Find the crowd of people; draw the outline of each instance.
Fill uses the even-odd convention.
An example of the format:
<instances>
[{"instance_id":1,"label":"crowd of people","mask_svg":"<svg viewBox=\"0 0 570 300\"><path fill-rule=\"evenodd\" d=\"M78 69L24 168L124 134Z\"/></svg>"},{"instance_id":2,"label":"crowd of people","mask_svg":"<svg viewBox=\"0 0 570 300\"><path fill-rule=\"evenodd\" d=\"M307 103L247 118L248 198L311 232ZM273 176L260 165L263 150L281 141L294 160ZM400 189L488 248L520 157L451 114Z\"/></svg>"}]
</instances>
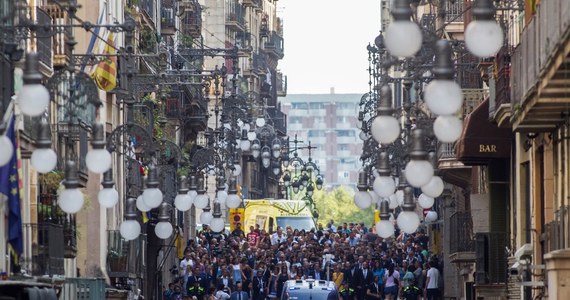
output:
<instances>
[{"instance_id":1,"label":"crowd of people","mask_svg":"<svg viewBox=\"0 0 570 300\"><path fill-rule=\"evenodd\" d=\"M164 300L184 299L211 300L261 300L281 298L285 282L294 279L330 280L335 283L340 299L346 300L359 299L439 299L441 286L440 260L429 251L428 238L422 229L411 235L396 230L394 237L383 239L374 233L374 226L370 229L362 224L345 223L336 227L332 220L324 227L319 224L317 228L309 231L278 227L273 234L257 227L249 227L249 232L245 233L239 224L230 234L214 233L205 225L194 240L189 241L184 252L184 258L180 261L177 279L164 290Z\"/></svg>"}]
</instances>

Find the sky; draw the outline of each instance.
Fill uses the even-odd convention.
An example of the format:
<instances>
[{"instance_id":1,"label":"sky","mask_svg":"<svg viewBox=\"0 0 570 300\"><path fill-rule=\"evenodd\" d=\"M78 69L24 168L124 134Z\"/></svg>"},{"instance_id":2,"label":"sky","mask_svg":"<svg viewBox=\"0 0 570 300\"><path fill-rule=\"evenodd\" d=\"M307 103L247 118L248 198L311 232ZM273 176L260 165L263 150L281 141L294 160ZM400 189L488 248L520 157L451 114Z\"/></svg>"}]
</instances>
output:
<instances>
[{"instance_id":1,"label":"sky","mask_svg":"<svg viewBox=\"0 0 570 300\"><path fill-rule=\"evenodd\" d=\"M351 1L329 0L281 0L277 2L279 16L283 18L284 26L284 58L279 63L278 67L287 77L287 94L320 94L329 93L332 87L337 94L344 93L363 93L368 92L368 57L366 46L374 41L380 30L380 0L355 0Z\"/></svg>"}]
</instances>

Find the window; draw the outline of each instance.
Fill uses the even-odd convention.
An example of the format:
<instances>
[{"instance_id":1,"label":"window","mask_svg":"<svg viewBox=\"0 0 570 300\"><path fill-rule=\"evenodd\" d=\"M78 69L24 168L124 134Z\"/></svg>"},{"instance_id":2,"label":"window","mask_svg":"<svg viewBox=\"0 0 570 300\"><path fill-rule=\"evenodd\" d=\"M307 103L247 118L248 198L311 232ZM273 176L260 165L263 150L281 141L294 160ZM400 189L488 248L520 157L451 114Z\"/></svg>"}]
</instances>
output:
<instances>
[{"instance_id":1,"label":"window","mask_svg":"<svg viewBox=\"0 0 570 300\"><path fill-rule=\"evenodd\" d=\"M336 120L338 124L345 123L349 122L348 121L348 118L345 116L337 116L337 120Z\"/></svg>"},{"instance_id":2,"label":"window","mask_svg":"<svg viewBox=\"0 0 570 300\"><path fill-rule=\"evenodd\" d=\"M337 130L336 133L337 137L354 137L355 135L355 131L353 130Z\"/></svg>"},{"instance_id":3,"label":"window","mask_svg":"<svg viewBox=\"0 0 570 300\"><path fill-rule=\"evenodd\" d=\"M344 151L349 150L349 145L347 144L338 144L337 146L337 150L340 151Z\"/></svg>"},{"instance_id":4,"label":"window","mask_svg":"<svg viewBox=\"0 0 570 300\"><path fill-rule=\"evenodd\" d=\"M337 109L353 109L355 108L355 104L354 103L346 102L341 102L337 103Z\"/></svg>"},{"instance_id":5,"label":"window","mask_svg":"<svg viewBox=\"0 0 570 300\"><path fill-rule=\"evenodd\" d=\"M326 134L324 130L309 130L308 135L309 139L311 137L325 137Z\"/></svg>"},{"instance_id":6,"label":"window","mask_svg":"<svg viewBox=\"0 0 570 300\"><path fill-rule=\"evenodd\" d=\"M325 118L322 116L318 116L314 117L314 123L325 123Z\"/></svg>"},{"instance_id":7,"label":"window","mask_svg":"<svg viewBox=\"0 0 570 300\"><path fill-rule=\"evenodd\" d=\"M294 124L298 124L302 123L302 118L304 117L296 116L291 116L293 117L289 117L289 123Z\"/></svg>"},{"instance_id":8,"label":"window","mask_svg":"<svg viewBox=\"0 0 570 300\"><path fill-rule=\"evenodd\" d=\"M324 109L324 103L320 102L314 102L309 104L310 109Z\"/></svg>"},{"instance_id":9,"label":"window","mask_svg":"<svg viewBox=\"0 0 570 300\"><path fill-rule=\"evenodd\" d=\"M307 110L308 108L308 104L306 103L292 103L292 109Z\"/></svg>"}]
</instances>

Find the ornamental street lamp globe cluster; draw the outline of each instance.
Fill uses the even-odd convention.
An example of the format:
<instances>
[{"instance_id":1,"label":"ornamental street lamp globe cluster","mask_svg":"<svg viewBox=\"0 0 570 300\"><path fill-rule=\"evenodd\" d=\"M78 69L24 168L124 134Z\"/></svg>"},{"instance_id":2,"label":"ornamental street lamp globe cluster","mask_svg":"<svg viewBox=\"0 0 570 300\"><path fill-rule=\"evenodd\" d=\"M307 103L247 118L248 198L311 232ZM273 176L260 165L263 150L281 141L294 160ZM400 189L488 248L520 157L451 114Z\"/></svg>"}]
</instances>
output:
<instances>
[{"instance_id":1,"label":"ornamental street lamp globe cluster","mask_svg":"<svg viewBox=\"0 0 570 300\"><path fill-rule=\"evenodd\" d=\"M463 104L463 91L455 79L454 51L463 51L453 48L462 43L455 41L453 45L447 39L441 39L442 33L416 23L411 0L393 0L391 13L394 18L384 33L380 33L372 45L368 45L370 68L370 92L364 95L361 101L357 127L361 130L360 137L365 142L361 158L362 166L354 199L356 206L362 209L380 208L380 220L376 225L376 232L384 238L394 234L394 224L390 222L390 212L397 214L396 225L405 232L413 233L421 223L417 207L427 210L423 222L428 223L437 221L438 215L433 208L438 197L443 193L445 184L435 168L435 143L453 143L459 139L463 131L463 121L459 118ZM495 55L504 43L503 31L494 19L495 11L492 0L476 0L472 7L474 19L466 29L464 45L471 54L482 58ZM399 87L398 95L403 100L393 101L394 87ZM414 190L422 194L414 196Z\"/></svg>"}]
</instances>

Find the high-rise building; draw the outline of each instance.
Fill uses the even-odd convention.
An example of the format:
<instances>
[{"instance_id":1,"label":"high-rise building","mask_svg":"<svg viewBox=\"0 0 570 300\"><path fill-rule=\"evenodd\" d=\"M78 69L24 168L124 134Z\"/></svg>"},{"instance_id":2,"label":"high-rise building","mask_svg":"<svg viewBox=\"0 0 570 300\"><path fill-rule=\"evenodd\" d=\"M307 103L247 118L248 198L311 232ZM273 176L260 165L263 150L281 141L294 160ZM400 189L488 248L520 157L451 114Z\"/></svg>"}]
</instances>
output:
<instances>
[{"instance_id":1,"label":"high-rise building","mask_svg":"<svg viewBox=\"0 0 570 300\"><path fill-rule=\"evenodd\" d=\"M346 185L356 188L360 165L359 156L362 151L362 141L358 135L359 131L357 127L358 105L362 95L358 94L331 94L290 94L282 100L282 110L287 115L288 123L288 134L291 143L297 137L299 147L305 147L300 153L304 158L309 157L309 142L311 147L310 154L313 160L319 167L321 173L325 179L325 187L329 189L342 185Z\"/></svg>"}]
</instances>

